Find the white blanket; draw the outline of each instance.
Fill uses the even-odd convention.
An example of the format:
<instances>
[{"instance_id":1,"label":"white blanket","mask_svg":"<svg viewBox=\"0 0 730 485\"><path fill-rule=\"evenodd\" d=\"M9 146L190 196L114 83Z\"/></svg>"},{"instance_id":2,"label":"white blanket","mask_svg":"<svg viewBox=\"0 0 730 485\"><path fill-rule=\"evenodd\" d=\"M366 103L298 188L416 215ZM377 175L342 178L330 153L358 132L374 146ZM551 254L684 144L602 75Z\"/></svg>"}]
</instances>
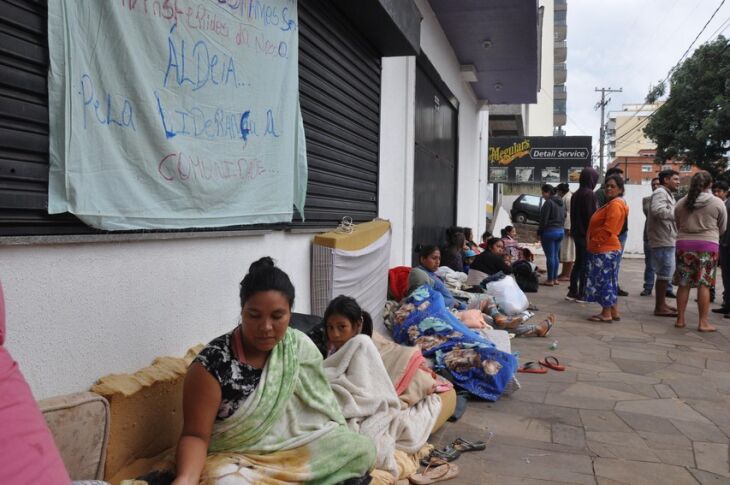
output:
<instances>
[{"instance_id":1,"label":"white blanket","mask_svg":"<svg viewBox=\"0 0 730 485\"><path fill-rule=\"evenodd\" d=\"M394 454L396 448L407 453L416 453L426 442L441 409L441 399L436 395L431 395L409 408L401 409L401 402L388 375L375 345L368 336L358 335L349 340L344 346L324 361L325 372L346 419L350 429L370 437L374 441L377 451L376 468L388 471L397 478L399 473Z\"/></svg>"}]
</instances>

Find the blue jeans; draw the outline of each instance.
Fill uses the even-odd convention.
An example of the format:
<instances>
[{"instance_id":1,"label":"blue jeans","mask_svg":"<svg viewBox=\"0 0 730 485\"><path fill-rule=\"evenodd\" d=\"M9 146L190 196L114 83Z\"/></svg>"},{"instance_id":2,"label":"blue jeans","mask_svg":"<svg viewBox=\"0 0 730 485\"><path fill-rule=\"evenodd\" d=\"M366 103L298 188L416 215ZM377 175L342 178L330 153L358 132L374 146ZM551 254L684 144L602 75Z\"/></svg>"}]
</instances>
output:
<instances>
[{"instance_id":1,"label":"blue jeans","mask_svg":"<svg viewBox=\"0 0 730 485\"><path fill-rule=\"evenodd\" d=\"M552 281L556 280L558 271L559 263L560 246L565 232L563 228L550 228L542 231L541 238L542 247L545 253L547 264L547 280Z\"/></svg>"},{"instance_id":2,"label":"blue jeans","mask_svg":"<svg viewBox=\"0 0 730 485\"><path fill-rule=\"evenodd\" d=\"M644 241L645 270L644 271L644 283L643 287L647 292L651 292L653 289L655 281L655 273L651 247L649 246L648 241ZM670 281L667 288L667 292L673 292L673 287L671 281Z\"/></svg>"},{"instance_id":3,"label":"blue jeans","mask_svg":"<svg viewBox=\"0 0 730 485\"><path fill-rule=\"evenodd\" d=\"M652 265L655 272L657 280L671 281L675 268L675 246L669 247L660 247L652 248L651 255L652 253Z\"/></svg>"},{"instance_id":4,"label":"blue jeans","mask_svg":"<svg viewBox=\"0 0 730 485\"><path fill-rule=\"evenodd\" d=\"M628 231L625 232L621 234L620 233L618 238L620 242L621 246L621 250L618 257L617 268L616 272L618 276L620 270L621 262L624 251L627 238L628 234ZM620 289L620 284L619 287Z\"/></svg>"}]
</instances>

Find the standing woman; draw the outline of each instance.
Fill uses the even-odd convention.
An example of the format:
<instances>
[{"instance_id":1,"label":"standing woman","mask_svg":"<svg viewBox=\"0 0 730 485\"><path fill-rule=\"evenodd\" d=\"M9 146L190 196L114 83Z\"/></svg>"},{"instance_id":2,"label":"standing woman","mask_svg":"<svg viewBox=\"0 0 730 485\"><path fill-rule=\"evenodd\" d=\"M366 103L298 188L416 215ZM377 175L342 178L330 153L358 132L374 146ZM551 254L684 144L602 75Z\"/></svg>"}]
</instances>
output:
<instances>
[{"instance_id":1,"label":"standing woman","mask_svg":"<svg viewBox=\"0 0 730 485\"><path fill-rule=\"evenodd\" d=\"M571 275L575 259L575 247L571 233L571 222L570 217L572 193L567 183L562 183L557 186L557 193L562 199L564 203L565 209L564 236L561 244L560 253L560 261L562 264L562 273L558 276L558 281L570 282Z\"/></svg>"},{"instance_id":2,"label":"standing woman","mask_svg":"<svg viewBox=\"0 0 730 485\"><path fill-rule=\"evenodd\" d=\"M719 239L726 229L727 219L727 212L723 201L710 192L712 178L708 172L700 171L693 176L688 194L676 204L674 212L678 231L676 247L676 258L677 264L673 279L674 284L679 286L677 293L678 316L675 326L679 328L686 327L685 314L688 303L690 288L698 288L699 332L713 332L717 329L709 324L710 289L714 284L719 252Z\"/></svg>"},{"instance_id":3,"label":"standing woman","mask_svg":"<svg viewBox=\"0 0 730 485\"><path fill-rule=\"evenodd\" d=\"M540 219L538 233L541 239L541 243L547 260L547 280L542 285L549 286L558 285L557 277L559 262L560 245L564 235L565 211L563 200L555 194L555 190L551 184L544 184L542 187L542 195L545 200L540 212Z\"/></svg>"},{"instance_id":4,"label":"standing woman","mask_svg":"<svg viewBox=\"0 0 730 485\"><path fill-rule=\"evenodd\" d=\"M619 238L624 222L628 216L628 207L622 198L624 190L624 181L619 175L608 176L603 185L606 194L607 202L592 215L588 228L587 237L586 279L585 301L599 303L602 308L601 313L590 317L590 321L610 323L615 320L620 321L617 304L618 290L618 272L621 249Z\"/></svg>"}]
</instances>

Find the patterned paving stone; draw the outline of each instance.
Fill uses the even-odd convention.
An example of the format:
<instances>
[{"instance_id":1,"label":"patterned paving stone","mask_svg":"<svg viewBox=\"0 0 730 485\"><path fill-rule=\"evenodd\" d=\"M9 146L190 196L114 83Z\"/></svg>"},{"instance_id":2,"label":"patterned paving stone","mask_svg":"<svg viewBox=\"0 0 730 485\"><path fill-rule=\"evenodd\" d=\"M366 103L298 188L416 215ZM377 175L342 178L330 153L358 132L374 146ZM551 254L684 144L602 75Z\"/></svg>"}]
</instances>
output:
<instances>
[{"instance_id":1,"label":"patterned paving stone","mask_svg":"<svg viewBox=\"0 0 730 485\"><path fill-rule=\"evenodd\" d=\"M621 402L616 405L616 411L638 414L642 414L670 419L701 423L711 423L705 417L695 411L689 406L680 400L674 399L656 399L654 400L632 401Z\"/></svg>"},{"instance_id":2,"label":"patterned paving stone","mask_svg":"<svg viewBox=\"0 0 730 485\"><path fill-rule=\"evenodd\" d=\"M603 478L634 485L655 485L659 484L696 485L696 481L690 473L683 467L661 464L622 460L599 458L594 461L596 475L600 484Z\"/></svg>"},{"instance_id":3,"label":"patterned paving stone","mask_svg":"<svg viewBox=\"0 0 730 485\"><path fill-rule=\"evenodd\" d=\"M726 477L730 477L730 468L728 462L728 444L723 444L700 442L694 442L695 459L698 469L708 471Z\"/></svg>"},{"instance_id":4,"label":"patterned paving stone","mask_svg":"<svg viewBox=\"0 0 730 485\"><path fill-rule=\"evenodd\" d=\"M432 437L432 443L443 447L459 436L469 439L485 439L490 430L495 437L483 453L464 453L457 461L463 473L448 483L473 485L492 484L554 484L577 483L613 485L672 484L730 484L728 449L730 442L730 323L712 314L711 320L722 328L718 334L700 334L692 328L686 330L674 329L672 320L651 316L653 299L639 297L631 282L641 281L643 262L629 259L622 264L622 283L634 296L618 300L623 319L619 324L605 325L588 323L585 319L596 312L595 305L566 304L563 299L565 288L541 288L539 293L529 295L531 301L543 310L554 311L559 321L549 339L515 339L512 344L523 362L554 355L569 368L566 372L549 371L546 375L518 375L523 389L496 402L470 401L465 415L459 422L449 423ZM697 321L696 307L689 305L689 322ZM555 351L547 348L554 339L560 343Z\"/></svg>"}]
</instances>

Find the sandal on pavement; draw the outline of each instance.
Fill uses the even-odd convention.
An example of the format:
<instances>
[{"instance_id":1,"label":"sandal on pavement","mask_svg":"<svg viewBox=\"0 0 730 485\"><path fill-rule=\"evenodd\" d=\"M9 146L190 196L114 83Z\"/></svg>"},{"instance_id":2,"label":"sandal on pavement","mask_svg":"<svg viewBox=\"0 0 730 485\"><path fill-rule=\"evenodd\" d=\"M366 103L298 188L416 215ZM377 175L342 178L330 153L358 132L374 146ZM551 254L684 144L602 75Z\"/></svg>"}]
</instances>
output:
<instances>
[{"instance_id":1,"label":"sandal on pavement","mask_svg":"<svg viewBox=\"0 0 730 485\"><path fill-rule=\"evenodd\" d=\"M612 323L614 319L610 318L607 318L609 319L604 318L599 315L594 315L590 317L589 316L588 321L606 323Z\"/></svg>"},{"instance_id":2,"label":"sandal on pavement","mask_svg":"<svg viewBox=\"0 0 730 485\"><path fill-rule=\"evenodd\" d=\"M409 477L410 482L417 485L424 485L449 480L456 477L459 473L459 469L458 465L445 462L438 462L434 461L430 463L422 473L415 473L410 476ZM438 464L438 466L432 468L433 464Z\"/></svg>"},{"instance_id":3,"label":"sandal on pavement","mask_svg":"<svg viewBox=\"0 0 730 485\"><path fill-rule=\"evenodd\" d=\"M477 441L471 442L458 437L451 445L453 448L461 452L478 451L484 450L486 447L486 442L482 441Z\"/></svg>"},{"instance_id":4,"label":"sandal on pavement","mask_svg":"<svg viewBox=\"0 0 730 485\"><path fill-rule=\"evenodd\" d=\"M656 313L655 311L654 316L662 317L666 317L677 318L679 314L675 313Z\"/></svg>"},{"instance_id":5,"label":"sandal on pavement","mask_svg":"<svg viewBox=\"0 0 730 485\"><path fill-rule=\"evenodd\" d=\"M544 374L548 371L538 363L530 361L532 362L526 362L522 367L518 368L518 372L525 373Z\"/></svg>"},{"instance_id":6,"label":"sandal on pavement","mask_svg":"<svg viewBox=\"0 0 730 485\"><path fill-rule=\"evenodd\" d=\"M448 446L442 449L435 449L431 451L430 455L426 457L421 460L421 464L425 466L429 466L433 464L437 461L444 463L450 462L456 460L461 455L461 451L451 446Z\"/></svg>"},{"instance_id":7,"label":"sandal on pavement","mask_svg":"<svg viewBox=\"0 0 730 485\"><path fill-rule=\"evenodd\" d=\"M565 371L566 367L558 362L560 361L556 357L552 356L546 356L543 360L539 361L539 365L558 371Z\"/></svg>"}]
</instances>

